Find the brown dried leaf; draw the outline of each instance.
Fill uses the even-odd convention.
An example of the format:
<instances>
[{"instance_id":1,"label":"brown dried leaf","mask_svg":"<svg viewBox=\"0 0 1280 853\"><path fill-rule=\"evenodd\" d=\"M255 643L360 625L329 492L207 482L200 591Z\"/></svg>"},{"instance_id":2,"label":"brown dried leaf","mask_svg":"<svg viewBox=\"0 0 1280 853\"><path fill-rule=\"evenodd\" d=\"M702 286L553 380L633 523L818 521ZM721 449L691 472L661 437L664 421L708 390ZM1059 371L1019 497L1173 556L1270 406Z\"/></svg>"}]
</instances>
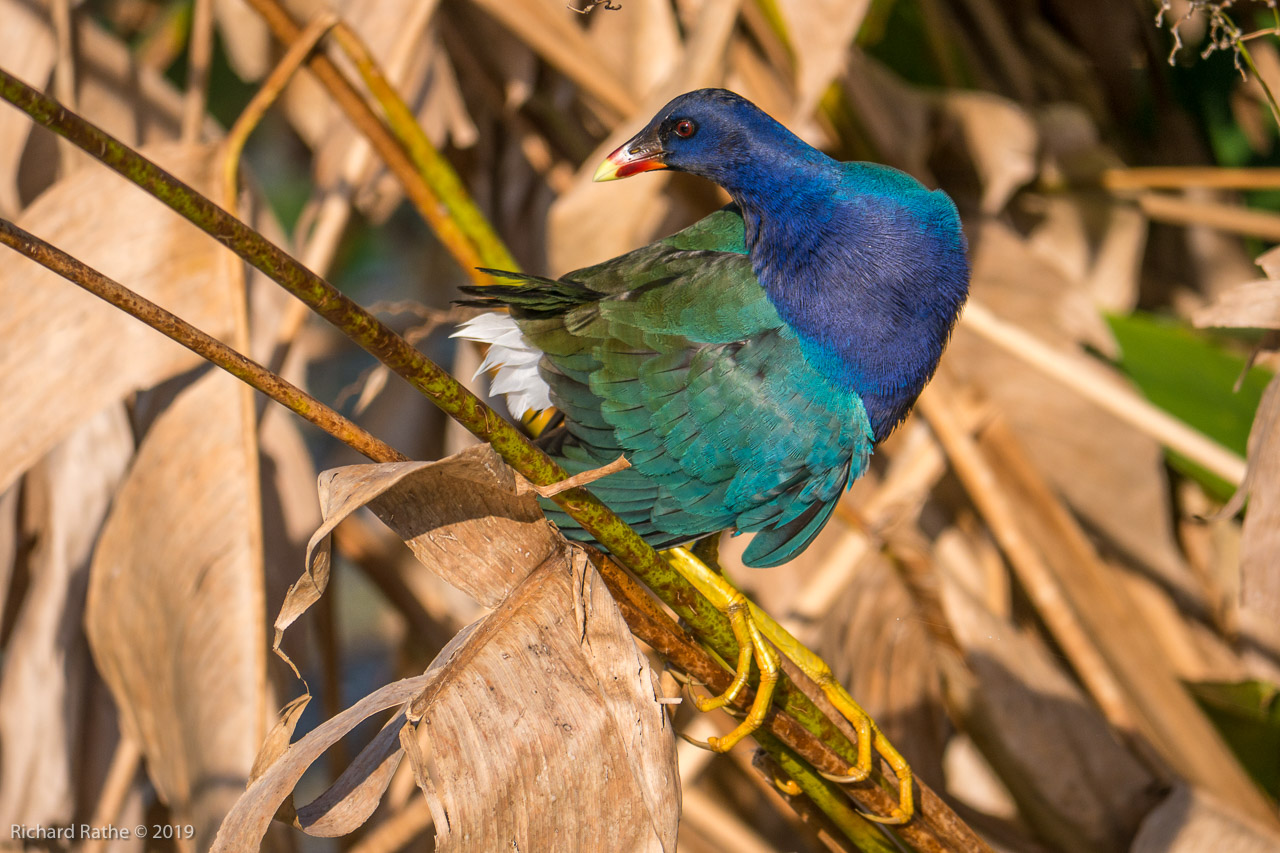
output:
<instances>
[{"instance_id":1,"label":"brown dried leaf","mask_svg":"<svg viewBox=\"0 0 1280 853\"><path fill-rule=\"evenodd\" d=\"M405 721L402 714L397 714L373 739L347 767L336 782L310 803L297 810L295 825L310 835L318 837L339 837L351 833L365 822L377 807L401 761Z\"/></svg>"},{"instance_id":2,"label":"brown dried leaf","mask_svg":"<svg viewBox=\"0 0 1280 853\"><path fill-rule=\"evenodd\" d=\"M655 696L655 679L600 579L580 551L559 549L526 576L494 612L455 637L424 675L383 688L292 745L245 793L220 830L215 851L255 850L271 818L312 762L360 721L380 710L409 700L327 792L298 811L299 826L313 835L344 835L365 821L377 805L407 742L437 823L437 849L584 849L595 844L607 849L674 849L679 807L673 733ZM566 618L571 601L575 618Z\"/></svg>"},{"instance_id":3,"label":"brown dried leaf","mask_svg":"<svg viewBox=\"0 0 1280 853\"><path fill-rule=\"evenodd\" d=\"M217 0L214 4L214 14L217 27L222 37L221 43L231 67L242 80L253 82L261 80L270 70L273 58L273 47L271 33L264 20L243 0Z\"/></svg>"},{"instance_id":4,"label":"brown dried leaf","mask_svg":"<svg viewBox=\"0 0 1280 853\"><path fill-rule=\"evenodd\" d=\"M1198 327L1267 328L1280 330L1280 281L1265 279L1237 285L1218 294L1214 301L1195 312L1191 321Z\"/></svg>"},{"instance_id":5,"label":"brown dried leaf","mask_svg":"<svg viewBox=\"0 0 1280 853\"><path fill-rule=\"evenodd\" d=\"M317 600L328 584L330 561L329 533L348 515L366 505L405 540L424 565L483 605L494 607L536 566L557 548L558 539L545 521L532 495L517 496L516 476L487 444L474 446L439 462L411 462L352 466L324 472L320 478L320 500L324 522L309 543L306 573L293 585L275 622L277 648L284 630ZM512 554L521 558L513 563Z\"/></svg>"},{"instance_id":6,"label":"brown dried leaf","mask_svg":"<svg viewBox=\"0 0 1280 853\"><path fill-rule=\"evenodd\" d=\"M102 748L86 735L90 719L102 712L89 699L95 671L82 628L90 556L102 521L135 449L133 435L123 407L116 405L87 422L29 472L24 483L24 532L36 544L25 559L31 584L16 607L13 628L6 645L0 679L0 812L10 821L36 827L66 824L92 804L77 801L81 793L100 790L105 770Z\"/></svg>"},{"instance_id":7,"label":"brown dried leaf","mask_svg":"<svg viewBox=\"0 0 1280 853\"><path fill-rule=\"evenodd\" d=\"M1039 834L1066 847L1083 846L1091 849L1120 850L1148 809L1155 779L1113 735L1105 719L1040 641L988 612L940 553L940 585L947 622L964 651L968 667L976 682L966 695L964 728L980 747ZM952 780L953 785L962 789L964 780Z\"/></svg>"},{"instance_id":8,"label":"brown dried leaf","mask_svg":"<svg viewBox=\"0 0 1280 853\"><path fill-rule=\"evenodd\" d=\"M1040 470L1089 524L1179 589L1197 589L1174 542L1162 448L1158 443L1015 358L978 339L961 323L947 352L942 369L954 372L982 391L1008 419ZM1074 349L1076 336L1063 331L1079 324L1071 318L1099 317L1079 285L1064 277L1061 270L1041 259L1008 227L990 220L970 229L973 268L972 291L975 298L1047 343Z\"/></svg>"},{"instance_id":9,"label":"brown dried leaf","mask_svg":"<svg viewBox=\"0 0 1280 853\"><path fill-rule=\"evenodd\" d=\"M437 850L542 849L675 850L680 804L673 731L657 698L656 680L603 583L581 551L547 560L490 616L485 619L445 668L445 677L412 704L414 717L423 719L418 732L435 748L427 764L435 793L427 793L437 825Z\"/></svg>"},{"instance_id":10,"label":"brown dried leaf","mask_svg":"<svg viewBox=\"0 0 1280 853\"><path fill-rule=\"evenodd\" d=\"M1250 434L1248 449L1248 465L1245 480L1230 504L1238 510L1237 502L1249 497L1240 546L1241 604L1267 618L1280 621L1280 543L1280 376L1270 382L1259 405Z\"/></svg>"},{"instance_id":11,"label":"brown dried leaf","mask_svg":"<svg viewBox=\"0 0 1280 853\"><path fill-rule=\"evenodd\" d=\"M934 107L926 96L889 69L860 50L850 51L849 64L843 82L843 91L862 123L880 161L906 171L926 183L932 182L927 163L932 146Z\"/></svg>"},{"instance_id":12,"label":"brown dried leaf","mask_svg":"<svg viewBox=\"0 0 1280 853\"><path fill-rule=\"evenodd\" d=\"M247 397L240 382L214 370L181 393L150 429L105 525L93 560L85 625L100 669L120 708L122 728L142 746L151 780L179 822L196 826L195 849L207 849L222 818L242 791L266 729L263 589L253 448L246 448L241 411Z\"/></svg>"},{"instance_id":13,"label":"brown dried leaf","mask_svg":"<svg viewBox=\"0 0 1280 853\"><path fill-rule=\"evenodd\" d=\"M7 72L36 87L43 88L49 79L55 61L55 41L51 23L44 5L16 0L0 0L0 19L5 23L0 29L0 56L4 56L4 67ZM19 192L19 169L33 125L29 117L21 111L6 109L0 112L0 215L13 218L22 207Z\"/></svg>"},{"instance_id":14,"label":"brown dried leaf","mask_svg":"<svg viewBox=\"0 0 1280 853\"><path fill-rule=\"evenodd\" d=\"M776 7L786 23L788 40L795 49L795 102L791 113L797 117L807 117L812 113L833 79L842 74L849 57L850 47L871 5L868 0L781 0Z\"/></svg>"},{"instance_id":15,"label":"brown dried leaf","mask_svg":"<svg viewBox=\"0 0 1280 853\"><path fill-rule=\"evenodd\" d=\"M1163 803L1156 807L1143 822L1129 850L1133 853L1199 853L1211 850L1230 851L1234 853L1270 853L1280 848L1280 835L1271 826L1263 826L1241 817L1238 811L1220 803L1209 793L1201 788L1180 783Z\"/></svg>"},{"instance_id":16,"label":"brown dried leaf","mask_svg":"<svg viewBox=\"0 0 1280 853\"><path fill-rule=\"evenodd\" d=\"M367 718L380 711L400 705L419 693L439 676L434 667L423 675L390 684L367 696L355 705L318 726L296 743L289 746L282 755L252 782L227 813L212 847L213 853L224 851L255 851L259 849L277 810L288 799L307 768L331 746ZM403 712L391 722L403 719ZM287 719L282 721L287 729Z\"/></svg>"},{"instance_id":17,"label":"brown dried leaf","mask_svg":"<svg viewBox=\"0 0 1280 853\"><path fill-rule=\"evenodd\" d=\"M304 694L288 703L281 711L276 722L265 737L252 766L249 777L250 784L256 781L283 756L288 749L301 716L308 706L312 698L311 694Z\"/></svg>"},{"instance_id":18,"label":"brown dried leaf","mask_svg":"<svg viewBox=\"0 0 1280 853\"><path fill-rule=\"evenodd\" d=\"M7 401L6 417L0 420L0 490L10 483L87 418L131 392L149 386L198 364L198 356L33 262L12 259L0 266L0 300L6 307L0 319L0 396ZM226 259L223 247L115 173L102 168L79 172L60 182L37 200L18 220L20 225L213 335L229 333L231 312L227 288L213 285L212 277ZM218 173L216 148L209 146L185 149L165 145L146 152L197 189L211 190ZM57 318L57 332L50 331L50 318Z\"/></svg>"},{"instance_id":19,"label":"brown dried leaf","mask_svg":"<svg viewBox=\"0 0 1280 853\"><path fill-rule=\"evenodd\" d=\"M1039 134L1034 120L1019 106L1013 102L990 93L977 91L957 91L946 94L940 101L940 111L945 120L949 121L960 138L976 170L981 186L980 210L985 214L994 215L1002 211L1014 193L1036 175Z\"/></svg>"},{"instance_id":20,"label":"brown dried leaf","mask_svg":"<svg viewBox=\"0 0 1280 853\"><path fill-rule=\"evenodd\" d=\"M675 70L640 103L591 156L575 177L573 186L553 203L548 215L548 264L553 270L564 271L613 257L649 242L668 214L667 204L660 200L670 181L665 176L595 185L591 179L597 163L646 123L658 109L680 93L718 83L725 70L723 60L742 0L731 1L705 4L697 17ZM613 211L626 211L625 215L614 215Z\"/></svg>"}]
</instances>

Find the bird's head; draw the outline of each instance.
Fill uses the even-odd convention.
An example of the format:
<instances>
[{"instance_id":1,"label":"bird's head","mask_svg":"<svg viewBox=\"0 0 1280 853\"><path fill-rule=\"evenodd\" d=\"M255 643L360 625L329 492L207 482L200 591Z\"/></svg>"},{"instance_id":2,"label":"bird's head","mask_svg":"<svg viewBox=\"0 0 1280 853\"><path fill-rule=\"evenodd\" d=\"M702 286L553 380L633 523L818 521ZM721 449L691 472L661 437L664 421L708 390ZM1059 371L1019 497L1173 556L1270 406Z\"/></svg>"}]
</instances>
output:
<instances>
[{"instance_id":1,"label":"bird's head","mask_svg":"<svg viewBox=\"0 0 1280 853\"><path fill-rule=\"evenodd\" d=\"M755 105L738 95L723 89L700 89L677 97L660 110L644 129L614 151L601 164L594 176L595 181L613 180L652 170L670 169L688 172L710 179L732 191L735 177L745 163L758 158L766 143L770 149L797 144L809 148Z\"/></svg>"}]
</instances>

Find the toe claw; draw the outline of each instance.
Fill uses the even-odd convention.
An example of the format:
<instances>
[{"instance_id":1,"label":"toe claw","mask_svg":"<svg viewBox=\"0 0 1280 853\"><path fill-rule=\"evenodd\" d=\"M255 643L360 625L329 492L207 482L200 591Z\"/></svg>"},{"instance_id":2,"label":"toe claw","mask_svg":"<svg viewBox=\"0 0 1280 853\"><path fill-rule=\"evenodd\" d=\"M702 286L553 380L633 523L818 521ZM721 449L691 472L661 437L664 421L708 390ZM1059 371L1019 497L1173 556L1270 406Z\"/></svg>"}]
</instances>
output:
<instances>
[{"instance_id":1,"label":"toe claw","mask_svg":"<svg viewBox=\"0 0 1280 853\"><path fill-rule=\"evenodd\" d=\"M854 766L849 768L845 775L831 774L819 771L819 775L832 782L839 784L849 784L858 783L866 780L870 773Z\"/></svg>"},{"instance_id":2,"label":"toe claw","mask_svg":"<svg viewBox=\"0 0 1280 853\"><path fill-rule=\"evenodd\" d=\"M718 740L717 738L709 738L708 741L701 741L682 732L678 735L689 744L698 748L713 752L720 752L712 742Z\"/></svg>"},{"instance_id":3,"label":"toe claw","mask_svg":"<svg viewBox=\"0 0 1280 853\"><path fill-rule=\"evenodd\" d=\"M885 816L859 811L859 815L866 820L875 823L885 825L901 825L906 823L911 818L899 808L894 808L890 814Z\"/></svg>"},{"instance_id":4,"label":"toe claw","mask_svg":"<svg viewBox=\"0 0 1280 853\"><path fill-rule=\"evenodd\" d=\"M668 666L665 671L677 682L686 687L702 683L685 672L674 667Z\"/></svg>"},{"instance_id":5,"label":"toe claw","mask_svg":"<svg viewBox=\"0 0 1280 853\"><path fill-rule=\"evenodd\" d=\"M775 778L772 780L775 787L781 792L789 796L800 796L804 791L795 780L789 779Z\"/></svg>"}]
</instances>

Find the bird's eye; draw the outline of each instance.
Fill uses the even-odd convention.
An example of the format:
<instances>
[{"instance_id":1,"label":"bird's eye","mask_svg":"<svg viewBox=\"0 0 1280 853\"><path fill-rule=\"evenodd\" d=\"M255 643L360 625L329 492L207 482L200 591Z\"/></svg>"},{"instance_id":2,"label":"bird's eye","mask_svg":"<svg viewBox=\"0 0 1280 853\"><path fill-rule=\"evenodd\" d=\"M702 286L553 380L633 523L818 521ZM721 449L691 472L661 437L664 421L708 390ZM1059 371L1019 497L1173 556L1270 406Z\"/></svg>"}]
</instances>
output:
<instances>
[{"instance_id":1,"label":"bird's eye","mask_svg":"<svg viewBox=\"0 0 1280 853\"><path fill-rule=\"evenodd\" d=\"M675 134L682 138L689 138L696 132L697 126L692 120L686 119L682 119L675 124L674 129Z\"/></svg>"}]
</instances>

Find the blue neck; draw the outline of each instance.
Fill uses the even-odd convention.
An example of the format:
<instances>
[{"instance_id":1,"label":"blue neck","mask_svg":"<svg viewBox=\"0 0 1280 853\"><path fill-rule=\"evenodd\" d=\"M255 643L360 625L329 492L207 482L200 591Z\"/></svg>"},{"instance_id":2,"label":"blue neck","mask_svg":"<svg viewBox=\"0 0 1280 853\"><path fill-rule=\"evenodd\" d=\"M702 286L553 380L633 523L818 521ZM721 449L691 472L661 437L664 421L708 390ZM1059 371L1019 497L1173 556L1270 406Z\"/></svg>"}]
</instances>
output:
<instances>
[{"instance_id":1,"label":"blue neck","mask_svg":"<svg viewBox=\"0 0 1280 853\"><path fill-rule=\"evenodd\" d=\"M835 386L858 393L866 409L877 441L884 439L905 416L933 372L967 293L968 271L963 238L953 204L941 193L931 193L903 174L875 165L838 163L806 146L765 163L737 164L734 186L725 186L743 210L748 247L757 277L780 315L796 331L808 360Z\"/></svg>"}]
</instances>

